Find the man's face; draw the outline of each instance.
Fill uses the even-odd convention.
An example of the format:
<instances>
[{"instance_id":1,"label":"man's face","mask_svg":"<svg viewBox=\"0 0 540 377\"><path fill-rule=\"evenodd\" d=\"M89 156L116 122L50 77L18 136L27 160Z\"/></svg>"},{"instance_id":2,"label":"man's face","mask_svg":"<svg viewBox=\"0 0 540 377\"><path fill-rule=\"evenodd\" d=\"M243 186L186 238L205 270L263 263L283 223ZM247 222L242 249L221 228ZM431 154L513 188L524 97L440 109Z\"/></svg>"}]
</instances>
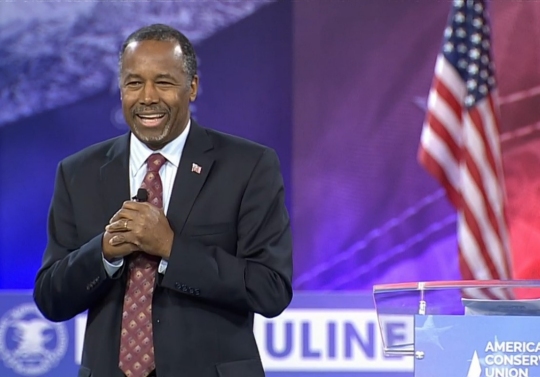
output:
<instances>
[{"instance_id":1,"label":"man's face","mask_svg":"<svg viewBox=\"0 0 540 377\"><path fill-rule=\"evenodd\" d=\"M124 52L120 77L120 83L123 114L125 119L135 136L153 150L159 149L178 136L185 129L190 115L188 104L196 99L199 78L195 77L190 83L183 69L183 54L180 46L177 42L148 40L130 43Z\"/></svg>"}]
</instances>

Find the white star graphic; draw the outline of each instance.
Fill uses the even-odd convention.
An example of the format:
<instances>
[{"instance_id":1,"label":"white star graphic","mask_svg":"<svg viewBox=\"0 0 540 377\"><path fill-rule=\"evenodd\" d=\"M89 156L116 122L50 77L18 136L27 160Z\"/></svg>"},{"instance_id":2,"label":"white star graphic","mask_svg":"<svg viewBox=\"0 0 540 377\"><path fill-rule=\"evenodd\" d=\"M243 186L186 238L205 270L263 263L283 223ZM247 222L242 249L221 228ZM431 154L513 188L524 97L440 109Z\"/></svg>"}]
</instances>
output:
<instances>
[{"instance_id":1,"label":"white star graphic","mask_svg":"<svg viewBox=\"0 0 540 377\"><path fill-rule=\"evenodd\" d=\"M443 346L440 343L439 339L440 335L450 330L453 326L440 327L436 327L434 323L434 316L428 316L424 324L420 327L416 327L416 340L425 343L430 343L435 345L444 350Z\"/></svg>"}]
</instances>

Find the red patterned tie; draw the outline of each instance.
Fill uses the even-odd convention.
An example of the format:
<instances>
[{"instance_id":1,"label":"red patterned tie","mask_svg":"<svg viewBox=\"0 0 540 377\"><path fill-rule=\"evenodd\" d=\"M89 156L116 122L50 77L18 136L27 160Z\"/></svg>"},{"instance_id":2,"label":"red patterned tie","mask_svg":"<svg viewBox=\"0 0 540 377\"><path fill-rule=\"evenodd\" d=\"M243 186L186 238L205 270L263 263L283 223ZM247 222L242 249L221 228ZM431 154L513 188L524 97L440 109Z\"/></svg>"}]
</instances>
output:
<instances>
[{"instance_id":1,"label":"red patterned tie","mask_svg":"<svg viewBox=\"0 0 540 377\"><path fill-rule=\"evenodd\" d=\"M142 252L131 258L128 265L129 275L124 300L120 349L119 366L127 377L146 377L155 369L152 324L152 296L159 259ZM161 154L152 154L147 161L147 171L141 187L148 191L148 202L159 208L163 208L162 183L159 172L166 160Z\"/></svg>"}]
</instances>

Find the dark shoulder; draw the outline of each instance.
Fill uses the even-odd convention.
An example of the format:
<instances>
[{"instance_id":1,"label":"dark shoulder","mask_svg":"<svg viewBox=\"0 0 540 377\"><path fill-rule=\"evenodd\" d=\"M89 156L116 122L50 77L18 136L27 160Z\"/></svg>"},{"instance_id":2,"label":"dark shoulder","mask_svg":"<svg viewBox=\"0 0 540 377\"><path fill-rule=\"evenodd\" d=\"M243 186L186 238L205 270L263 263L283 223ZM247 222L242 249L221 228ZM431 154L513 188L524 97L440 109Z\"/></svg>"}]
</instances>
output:
<instances>
[{"instance_id":1,"label":"dark shoulder","mask_svg":"<svg viewBox=\"0 0 540 377\"><path fill-rule=\"evenodd\" d=\"M265 154L275 154L274 150L271 148L248 139L233 135L218 131L213 129L205 128L205 130L211 139L216 152L232 158L251 159L259 160L258 159Z\"/></svg>"},{"instance_id":2,"label":"dark shoulder","mask_svg":"<svg viewBox=\"0 0 540 377\"><path fill-rule=\"evenodd\" d=\"M101 166L109 159L108 155L112 152L112 147L118 145L123 145L127 148L129 141L129 136L125 134L120 136L97 143L89 146L63 159L61 163L65 170L78 170L93 166Z\"/></svg>"},{"instance_id":3,"label":"dark shoulder","mask_svg":"<svg viewBox=\"0 0 540 377\"><path fill-rule=\"evenodd\" d=\"M250 177L255 170L268 172L270 174L281 174L281 166L278 155L274 149L248 139L218 131L214 129L207 128L203 128L211 141L217 164L224 168L229 172L233 171L242 176L246 174Z\"/></svg>"}]
</instances>

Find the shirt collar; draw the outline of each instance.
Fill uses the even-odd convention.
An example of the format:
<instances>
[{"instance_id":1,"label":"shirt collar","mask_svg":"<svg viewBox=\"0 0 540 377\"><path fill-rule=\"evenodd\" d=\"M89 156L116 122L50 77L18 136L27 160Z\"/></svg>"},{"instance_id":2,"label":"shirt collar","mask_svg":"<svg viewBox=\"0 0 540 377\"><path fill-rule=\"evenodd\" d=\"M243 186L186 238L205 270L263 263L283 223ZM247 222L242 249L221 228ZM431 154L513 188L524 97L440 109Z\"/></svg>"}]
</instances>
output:
<instances>
[{"instance_id":1,"label":"shirt collar","mask_svg":"<svg viewBox=\"0 0 540 377\"><path fill-rule=\"evenodd\" d=\"M183 150L190 130L191 120L189 119L187 125L181 134L176 138L167 144L161 149L155 151L151 149L142 142L132 133L130 137L130 170L131 176L135 176L140 169L146 164L146 161L151 154L156 153L162 154L167 160L170 163L176 168L178 168Z\"/></svg>"}]
</instances>

